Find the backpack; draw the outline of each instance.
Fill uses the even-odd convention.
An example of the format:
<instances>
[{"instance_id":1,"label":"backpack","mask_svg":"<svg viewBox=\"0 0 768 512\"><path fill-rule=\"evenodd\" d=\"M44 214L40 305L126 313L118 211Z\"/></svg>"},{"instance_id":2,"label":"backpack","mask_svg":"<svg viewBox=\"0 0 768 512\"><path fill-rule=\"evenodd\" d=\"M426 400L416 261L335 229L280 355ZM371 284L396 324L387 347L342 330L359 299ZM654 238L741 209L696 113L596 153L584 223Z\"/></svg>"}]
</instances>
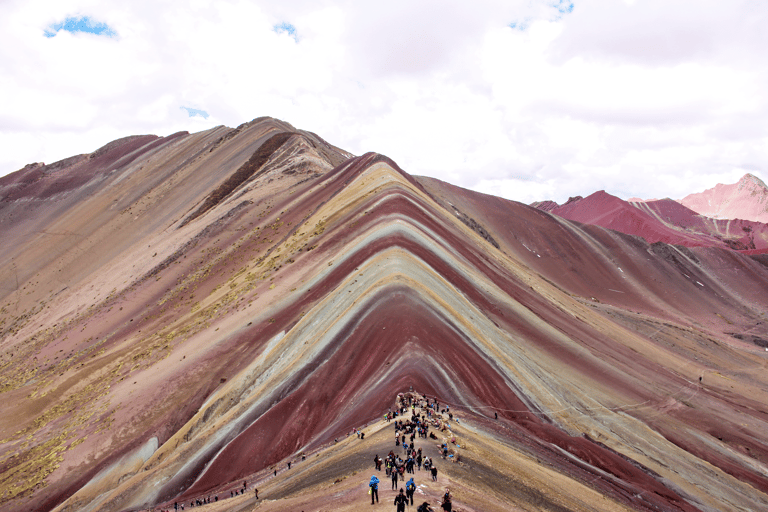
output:
<instances>
[{"instance_id":1,"label":"backpack","mask_svg":"<svg viewBox=\"0 0 768 512\"><path fill-rule=\"evenodd\" d=\"M415 484L411 481L409 481L406 487L406 489L410 491L414 491L415 489Z\"/></svg>"}]
</instances>

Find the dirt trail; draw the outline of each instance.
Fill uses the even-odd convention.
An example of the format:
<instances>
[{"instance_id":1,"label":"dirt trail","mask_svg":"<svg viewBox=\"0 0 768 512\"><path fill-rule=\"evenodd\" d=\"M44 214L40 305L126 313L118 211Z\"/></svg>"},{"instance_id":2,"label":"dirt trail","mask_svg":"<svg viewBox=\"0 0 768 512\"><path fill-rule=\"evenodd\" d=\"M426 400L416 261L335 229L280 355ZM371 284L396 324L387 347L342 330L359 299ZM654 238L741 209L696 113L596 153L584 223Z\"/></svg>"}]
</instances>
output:
<instances>
[{"instance_id":1,"label":"dirt trail","mask_svg":"<svg viewBox=\"0 0 768 512\"><path fill-rule=\"evenodd\" d=\"M415 445L433 460L439 471L435 482L426 470L415 469L412 475L417 486L411 511L426 500L436 511L447 488L453 496L453 510L466 512L503 511L628 510L623 506L568 478L540 465L538 461L506 445L480 439L475 433L483 427L474 423L468 429L455 421L464 414L449 418L447 414L438 416L451 427L443 431L432 428L438 439L416 439ZM366 434L362 440L354 432L313 453L291 458L291 468L287 469L287 460L277 465L278 473L263 471L247 479L248 487L244 494L229 498L230 488L218 492L220 501L193 508L201 512L276 511L320 512L325 511L356 511L369 504L368 483L372 474L379 477L379 502L370 508L390 510L398 490L393 490L384 470L376 471L373 462L374 456L386 457L390 450L402 457L403 448L394 444L394 421L381 420L360 429ZM443 460L439 444L445 441L449 442L451 457ZM254 485L259 489L259 500L255 499L253 491ZM169 503L153 510L168 510ZM425 413L425 409L416 408L416 414ZM404 487L404 481L399 481L397 488ZM189 503L185 503L185 510L190 510Z\"/></svg>"}]
</instances>

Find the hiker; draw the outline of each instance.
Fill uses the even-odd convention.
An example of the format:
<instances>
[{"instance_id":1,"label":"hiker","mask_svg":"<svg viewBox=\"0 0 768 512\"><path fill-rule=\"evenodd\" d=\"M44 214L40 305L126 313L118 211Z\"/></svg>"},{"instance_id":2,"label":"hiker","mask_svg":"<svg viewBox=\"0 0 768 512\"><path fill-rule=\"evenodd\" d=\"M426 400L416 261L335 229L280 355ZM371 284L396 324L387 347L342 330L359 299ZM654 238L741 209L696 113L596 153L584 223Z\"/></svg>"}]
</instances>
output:
<instances>
[{"instance_id":1,"label":"hiker","mask_svg":"<svg viewBox=\"0 0 768 512\"><path fill-rule=\"evenodd\" d=\"M398 476L398 472L394 467L391 473L392 489L392 490L396 490L397 488Z\"/></svg>"},{"instance_id":2,"label":"hiker","mask_svg":"<svg viewBox=\"0 0 768 512\"><path fill-rule=\"evenodd\" d=\"M413 478L411 478L407 483L405 488L406 490L406 496L409 498L411 507L414 503L413 502L413 497L416 487Z\"/></svg>"},{"instance_id":3,"label":"hiker","mask_svg":"<svg viewBox=\"0 0 768 512\"><path fill-rule=\"evenodd\" d=\"M404 489L400 487L399 494L395 497L394 503L396 507L397 512L405 512L405 508L407 504L407 499L404 493Z\"/></svg>"},{"instance_id":4,"label":"hiker","mask_svg":"<svg viewBox=\"0 0 768 512\"><path fill-rule=\"evenodd\" d=\"M417 508L417 512L433 512L433 510L431 506L430 506L428 502L424 502Z\"/></svg>"},{"instance_id":5,"label":"hiker","mask_svg":"<svg viewBox=\"0 0 768 512\"><path fill-rule=\"evenodd\" d=\"M374 504L374 495L377 504L379 500L378 495L378 489L379 479L373 474L369 483L372 505Z\"/></svg>"},{"instance_id":6,"label":"hiker","mask_svg":"<svg viewBox=\"0 0 768 512\"><path fill-rule=\"evenodd\" d=\"M436 466L432 465L431 466L432 481L437 481L437 470Z\"/></svg>"},{"instance_id":7,"label":"hiker","mask_svg":"<svg viewBox=\"0 0 768 512\"><path fill-rule=\"evenodd\" d=\"M452 508L451 498L450 493L447 489L446 492L443 497L443 501L441 504L441 506L445 512L451 512Z\"/></svg>"},{"instance_id":8,"label":"hiker","mask_svg":"<svg viewBox=\"0 0 768 512\"><path fill-rule=\"evenodd\" d=\"M254 487L255 499L258 499L258 490L259 489L255 488Z\"/></svg>"}]
</instances>

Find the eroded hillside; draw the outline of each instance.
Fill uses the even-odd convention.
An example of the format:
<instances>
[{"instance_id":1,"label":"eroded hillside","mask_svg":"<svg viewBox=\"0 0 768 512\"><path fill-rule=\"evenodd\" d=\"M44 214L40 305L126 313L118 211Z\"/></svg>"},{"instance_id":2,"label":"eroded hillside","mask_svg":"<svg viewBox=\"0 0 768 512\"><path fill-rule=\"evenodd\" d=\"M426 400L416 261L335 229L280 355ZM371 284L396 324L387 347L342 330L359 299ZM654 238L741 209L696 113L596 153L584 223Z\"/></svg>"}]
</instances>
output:
<instances>
[{"instance_id":1,"label":"eroded hillside","mask_svg":"<svg viewBox=\"0 0 768 512\"><path fill-rule=\"evenodd\" d=\"M588 508L590 492L606 497L606 509L664 510L759 509L768 507L766 330L768 260L719 247L677 247L571 222L524 205L463 190L432 179L415 179L384 156L371 153L356 157L286 123L264 117L234 129L222 127L197 134L122 139L96 152L50 166L30 166L0 181L0 229L6 242L0 252L2 291L0 365L5 414L0 425L0 507L4 510L136 510L231 488L237 481L259 479L278 463L319 450L361 425L375 423L392 405L393 396L412 388L450 404L460 413L475 446L494 447L530 472L503 471L511 483L495 492L493 507L505 501L525 509ZM314 503L330 503L335 475L312 465L302 484L287 485L269 510L289 509L303 492L314 492ZM477 461L474 471L450 470L452 481L470 490L491 473ZM368 461L367 447L348 448ZM547 496L540 508L531 503L534 496Z\"/></svg>"}]
</instances>

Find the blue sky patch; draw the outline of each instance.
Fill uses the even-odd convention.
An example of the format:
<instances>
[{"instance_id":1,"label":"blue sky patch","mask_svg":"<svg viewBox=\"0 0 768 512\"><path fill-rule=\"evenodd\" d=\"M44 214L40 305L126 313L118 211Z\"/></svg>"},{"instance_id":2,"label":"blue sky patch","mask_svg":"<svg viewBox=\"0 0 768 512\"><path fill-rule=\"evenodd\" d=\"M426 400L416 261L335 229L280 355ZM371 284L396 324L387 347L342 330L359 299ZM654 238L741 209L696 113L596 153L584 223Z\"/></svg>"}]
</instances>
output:
<instances>
[{"instance_id":1,"label":"blue sky patch","mask_svg":"<svg viewBox=\"0 0 768 512\"><path fill-rule=\"evenodd\" d=\"M572 12L574 8L574 3L569 0L559 0L553 3L552 7L556 8L560 14L568 14Z\"/></svg>"},{"instance_id":2,"label":"blue sky patch","mask_svg":"<svg viewBox=\"0 0 768 512\"><path fill-rule=\"evenodd\" d=\"M187 107L182 106L181 108L187 111L188 113L189 117L193 117L198 116L206 119L210 116L209 115L206 111L198 109Z\"/></svg>"},{"instance_id":3,"label":"blue sky patch","mask_svg":"<svg viewBox=\"0 0 768 512\"><path fill-rule=\"evenodd\" d=\"M52 24L44 32L45 37L52 38L61 30L73 33L82 32L110 37L114 37L118 34L110 27L106 23L98 22L87 16L81 16L79 17L67 17L64 21Z\"/></svg>"},{"instance_id":4,"label":"blue sky patch","mask_svg":"<svg viewBox=\"0 0 768 512\"><path fill-rule=\"evenodd\" d=\"M524 21L513 22L508 25L511 29L515 30L524 31L529 27L529 20L522 20Z\"/></svg>"},{"instance_id":5,"label":"blue sky patch","mask_svg":"<svg viewBox=\"0 0 768 512\"><path fill-rule=\"evenodd\" d=\"M573 1L569 0L547 0L547 3L543 4L548 8L551 8L555 11L547 11L549 12L542 17L547 20L551 21L558 21L563 19L563 17L573 12L575 5ZM522 20L515 21L507 25L514 30L524 31L528 29L532 20L530 17ZM544 14L543 12L539 14Z\"/></svg>"},{"instance_id":6,"label":"blue sky patch","mask_svg":"<svg viewBox=\"0 0 768 512\"><path fill-rule=\"evenodd\" d=\"M297 41L297 34L295 26L291 24L286 22L282 22L273 26L273 31L279 34L283 33L287 34Z\"/></svg>"}]
</instances>

